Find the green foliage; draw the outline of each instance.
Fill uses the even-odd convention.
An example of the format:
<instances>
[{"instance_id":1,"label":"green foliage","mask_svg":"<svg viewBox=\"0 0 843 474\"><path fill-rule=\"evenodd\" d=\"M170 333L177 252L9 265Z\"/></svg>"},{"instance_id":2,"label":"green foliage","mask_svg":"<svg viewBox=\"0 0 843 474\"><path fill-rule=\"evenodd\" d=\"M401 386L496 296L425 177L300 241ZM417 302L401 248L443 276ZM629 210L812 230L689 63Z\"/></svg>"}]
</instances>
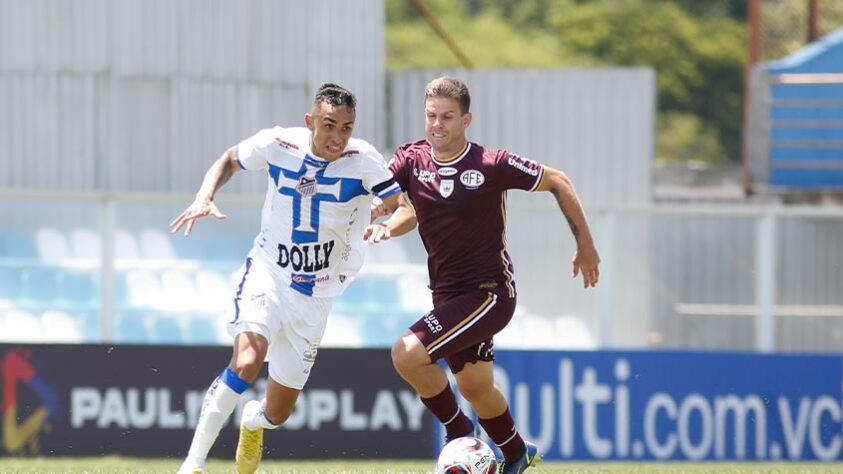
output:
<instances>
[{"instance_id":1,"label":"green foliage","mask_svg":"<svg viewBox=\"0 0 843 474\"><path fill-rule=\"evenodd\" d=\"M660 118L657 156L668 159L696 158L706 160L739 159L742 118L742 102L746 31L745 26L746 0L494 0L425 0L427 6L477 67L535 67L644 66L656 69ZM387 34L388 68L393 69L422 68L456 68L462 65L408 0L387 0Z\"/></svg>"}]
</instances>

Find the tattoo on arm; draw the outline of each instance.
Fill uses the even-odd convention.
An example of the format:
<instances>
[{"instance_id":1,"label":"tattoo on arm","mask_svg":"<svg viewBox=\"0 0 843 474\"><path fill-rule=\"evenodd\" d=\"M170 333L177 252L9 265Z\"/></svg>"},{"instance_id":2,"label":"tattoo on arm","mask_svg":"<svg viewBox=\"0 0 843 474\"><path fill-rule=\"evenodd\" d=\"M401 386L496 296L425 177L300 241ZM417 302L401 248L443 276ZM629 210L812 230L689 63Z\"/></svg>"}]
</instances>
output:
<instances>
[{"instance_id":1,"label":"tattoo on arm","mask_svg":"<svg viewBox=\"0 0 843 474\"><path fill-rule=\"evenodd\" d=\"M574 222L568 214L563 203L563 201L560 197L558 192L554 189L552 189L551 192L555 197L560 208L567 221L571 231L576 240L579 236L580 232L578 228Z\"/></svg>"}]
</instances>

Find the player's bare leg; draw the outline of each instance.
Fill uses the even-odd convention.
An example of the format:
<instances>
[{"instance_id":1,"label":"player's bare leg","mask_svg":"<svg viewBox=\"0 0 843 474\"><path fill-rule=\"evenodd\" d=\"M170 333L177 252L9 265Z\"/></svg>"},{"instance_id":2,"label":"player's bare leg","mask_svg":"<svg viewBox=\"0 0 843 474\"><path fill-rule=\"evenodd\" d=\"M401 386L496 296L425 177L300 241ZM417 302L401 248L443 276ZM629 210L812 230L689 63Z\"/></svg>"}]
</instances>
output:
<instances>
[{"instance_id":1,"label":"player's bare leg","mask_svg":"<svg viewBox=\"0 0 843 474\"><path fill-rule=\"evenodd\" d=\"M392 347L392 358L393 364L400 376L412 386L421 397L426 398L433 397L442 391L448 384L448 379L443 369L432 361L421 342L415 334L408 330L401 337Z\"/></svg>"},{"instance_id":2,"label":"player's bare leg","mask_svg":"<svg viewBox=\"0 0 843 474\"><path fill-rule=\"evenodd\" d=\"M460 392L470 403L480 419L487 419L499 416L508 408L507 402L502 392L494 383L492 362L479 361L466 364L462 370L454 375Z\"/></svg>"},{"instance_id":3,"label":"player's bare leg","mask_svg":"<svg viewBox=\"0 0 843 474\"><path fill-rule=\"evenodd\" d=\"M460 437L473 434L475 430L474 424L467 418L458 405L449 384L445 371L431 360L422 343L414 333L408 329L392 347L392 360L397 372L415 389L424 405L442 422L446 430L446 441Z\"/></svg>"},{"instance_id":4,"label":"player's bare leg","mask_svg":"<svg viewBox=\"0 0 843 474\"><path fill-rule=\"evenodd\" d=\"M280 384L270 378L267 381L267 391L266 398L262 401L253 400L247 403L244 409L240 427L240 432L236 454L236 469L239 474L250 474L256 471L262 457L263 443L263 430L268 429L275 429L285 422L292 412L300 391Z\"/></svg>"},{"instance_id":5,"label":"player's bare leg","mask_svg":"<svg viewBox=\"0 0 843 474\"><path fill-rule=\"evenodd\" d=\"M267 339L257 333L243 332L236 336L231 360L228 366L212 384L205 396L203 407L187 457L179 470L179 473L194 473L203 471L206 458L221 429L233 411L240 396L256 378L265 357L268 345Z\"/></svg>"}]
</instances>

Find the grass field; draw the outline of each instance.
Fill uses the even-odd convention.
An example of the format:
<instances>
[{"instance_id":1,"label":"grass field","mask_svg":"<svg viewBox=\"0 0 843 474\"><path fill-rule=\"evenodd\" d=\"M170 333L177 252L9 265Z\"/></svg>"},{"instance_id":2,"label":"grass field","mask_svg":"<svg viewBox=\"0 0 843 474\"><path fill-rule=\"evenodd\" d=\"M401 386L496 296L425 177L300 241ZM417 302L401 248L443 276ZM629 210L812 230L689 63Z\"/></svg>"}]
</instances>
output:
<instances>
[{"instance_id":1,"label":"grass field","mask_svg":"<svg viewBox=\"0 0 843 474\"><path fill-rule=\"evenodd\" d=\"M528 471L529 474L619 474L623 473L640 474L817 474L843 473L843 464L813 463L575 463L543 462L537 467ZM91 458L0 458L0 473L173 473L179 468L180 460L123 458L113 457ZM344 461L340 460L320 461L268 461L262 463L260 472L300 474L335 473L373 474L430 473L434 461ZM206 473L233 473L233 462L211 460Z\"/></svg>"}]
</instances>

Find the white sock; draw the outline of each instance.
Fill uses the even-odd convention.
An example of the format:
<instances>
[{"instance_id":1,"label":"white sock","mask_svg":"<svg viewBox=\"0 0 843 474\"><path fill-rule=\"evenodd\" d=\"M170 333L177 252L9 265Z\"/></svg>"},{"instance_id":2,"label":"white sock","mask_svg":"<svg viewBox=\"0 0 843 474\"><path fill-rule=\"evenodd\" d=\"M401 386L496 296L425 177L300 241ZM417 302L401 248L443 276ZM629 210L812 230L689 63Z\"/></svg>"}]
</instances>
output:
<instances>
[{"instance_id":1,"label":"white sock","mask_svg":"<svg viewBox=\"0 0 843 474\"><path fill-rule=\"evenodd\" d=\"M194 467L203 468L210 449L218 436L221 429L233 411L240 395L227 385L220 378L216 378L206 393L193 439L185 463L190 464Z\"/></svg>"},{"instance_id":2,"label":"white sock","mask_svg":"<svg viewBox=\"0 0 843 474\"><path fill-rule=\"evenodd\" d=\"M261 402L261 410L253 414L250 418L244 419L243 423L246 429L253 431L259 428L266 429L277 429L280 425L273 424L267 417L265 413L266 399L264 398Z\"/></svg>"}]
</instances>

